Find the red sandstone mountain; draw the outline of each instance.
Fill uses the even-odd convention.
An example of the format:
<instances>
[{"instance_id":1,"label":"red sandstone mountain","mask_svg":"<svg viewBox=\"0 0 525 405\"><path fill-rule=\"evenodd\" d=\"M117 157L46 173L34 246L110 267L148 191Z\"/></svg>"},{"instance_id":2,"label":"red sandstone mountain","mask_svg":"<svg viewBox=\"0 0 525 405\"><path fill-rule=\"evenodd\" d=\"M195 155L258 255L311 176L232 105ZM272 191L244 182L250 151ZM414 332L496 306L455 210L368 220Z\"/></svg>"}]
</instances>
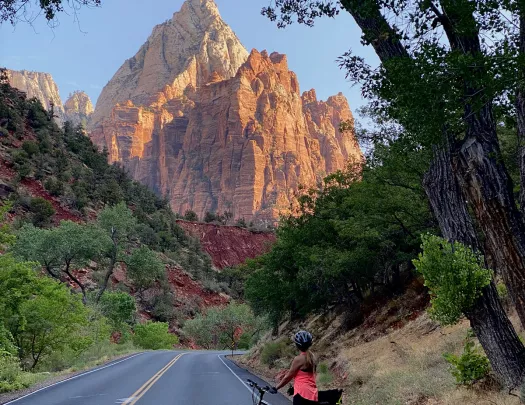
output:
<instances>
[{"instance_id":1,"label":"red sandstone mountain","mask_svg":"<svg viewBox=\"0 0 525 405\"><path fill-rule=\"evenodd\" d=\"M174 210L182 213L191 208L202 218L206 211L215 212L231 211L235 218L256 219L274 219L289 208L299 187L315 185L328 173L345 167L347 161L363 158L353 133L341 133L338 128L342 121L354 123L346 98L341 94L329 98L326 102L317 100L314 89L300 95L298 78L288 68L286 56L281 54L252 51L249 56L233 32L222 20L213 0L188 0L171 20L154 28L152 35L135 56L126 61L104 89L98 101L91 121L90 134L95 143L108 148L110 160L122 162L135 178L168 197Z\"/></svg>"}]
</instances>

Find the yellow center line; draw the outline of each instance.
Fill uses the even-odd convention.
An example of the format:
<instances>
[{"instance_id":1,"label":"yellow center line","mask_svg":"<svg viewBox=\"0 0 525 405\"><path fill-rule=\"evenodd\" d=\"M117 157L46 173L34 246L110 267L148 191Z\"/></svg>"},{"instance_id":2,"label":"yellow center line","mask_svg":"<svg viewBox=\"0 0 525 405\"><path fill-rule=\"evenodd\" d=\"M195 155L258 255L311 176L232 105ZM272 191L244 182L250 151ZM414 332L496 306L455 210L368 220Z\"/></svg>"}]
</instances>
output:
<instances>
[{"instance_id":1,"label":"yellow center line","mask_svg":"<svg viewBox=\"0 0 525 405\"><path fill-rule=\"evenodd\" d=\"M180 359L185 353L182 353L178 355L152 377L145 383L130 397L133 401L128 403L128 405L135 405L138 401L160 378L166 372L167 372L170 367L174 365L176 361Z\"/></svg>"}]
</instances>

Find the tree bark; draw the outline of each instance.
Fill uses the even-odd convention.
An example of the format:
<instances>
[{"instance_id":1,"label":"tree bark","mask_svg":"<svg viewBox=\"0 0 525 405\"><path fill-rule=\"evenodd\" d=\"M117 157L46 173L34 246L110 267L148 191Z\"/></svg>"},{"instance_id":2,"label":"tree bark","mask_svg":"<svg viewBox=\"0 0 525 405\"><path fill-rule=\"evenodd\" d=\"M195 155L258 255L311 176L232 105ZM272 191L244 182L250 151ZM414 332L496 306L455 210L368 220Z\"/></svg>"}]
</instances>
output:
<instances>
[{"instance_id":1,"label":"tree bark","mask_svg":"<svg viewBox=\"0 0 525 405\"><path fill-rule=\"evenodd\" d=\"M517 129L518 143L518 162L520 173L520 191L519 200L522 216L525 215L525 67L521 60L518 64L518 81L515 106L516 106ZM525 5L523 1L519 1L515 3L518 5L519 23L519 41L518 54L520 58L525 58Z\"/></svg>"},{"instance_id":2,"label":"tree bark","mask_svg":"<svg viewBox=\"0 0 525 405\"><path fill-rule=\"evenodd\" d=\"M486 354L495 373L507 387L514 388L521 385L525 371L525 348L520 340L507 316L499 299L495 285L492 281L488 286L483 289L481 297L477 301L465 314ZM452 163L449 151L445 150L435 150L435 157L429 170L425 175L423 184L444 237L451 241L458 241L478 251L479 247L474 227L459 185L452 172Z\"/></svg>"},{"instance_id":3,"label":"tree bark","mask_svg":"<svg viewBox=\"0 0 525 405\"><path fill-rule=\"evenodd\" d=\"M466 132L464 140L453 145L454 162L453 167L468 198L480 227L485 237L485 251L493 259L495 268L502 276L517 310L521 322L525 327L525 225L515 203L512 188L512 182L501 157L491 99L483 99L484 90L472 79L485 73L482 64L472 69L468 76L462 77L463 85L464 121L466 125ZM463 1L450 1L442 4L443 13L436 12L436 16L442 23L452 50L474 58L481 58L483 54L475 17ZM475 105L476 101L484 104L480 107Z\"/></svg>"}]
</instances>

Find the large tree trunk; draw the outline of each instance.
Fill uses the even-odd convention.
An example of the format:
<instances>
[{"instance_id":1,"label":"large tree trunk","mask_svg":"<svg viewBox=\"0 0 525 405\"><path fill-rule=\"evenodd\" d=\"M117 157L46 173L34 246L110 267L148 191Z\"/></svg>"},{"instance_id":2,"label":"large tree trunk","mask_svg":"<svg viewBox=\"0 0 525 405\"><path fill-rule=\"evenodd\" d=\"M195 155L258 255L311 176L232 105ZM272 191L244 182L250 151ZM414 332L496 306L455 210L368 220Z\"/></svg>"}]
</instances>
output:
<instances>
[{"instance_id":1,"label":"large tree trunk","mask_svg":"<svg viewBox=\"0 0 525 405\"><path fill-rule=\"evenodd\" d=\"M472 137L464 142L459 153L454 160L454 166L471 205L480 227L485 236L485 246L486 255L490 257L494 267L502 277L509 290L509 294L515 306L522 325L525 325L525 231L521 216L515 204L510 186L509 179L505 169L497 159L499 152L497 145L492 145L487 141L481 142Z\"/></svg>"},{"instance_id":2,"label":"large tree trunk","mask_svg":"<svg viewBox=\"0 0 525 405\"><path fill-rule=\"evenodd\" d=\"M522 215L525 215L525 65L521 64L518 64L518 82L516 94L516 111L517 125L518 147L518 161L520 172L520 191L519 202ZM516 3L518 5L519 23L519 56L523 58L525 55L525 2L521 1Z\"/></svg>"},{"instance_id":3,"label":"large tree trunk","mask_svg":"<svg viewBox=\"0 0 525 405\"><path fill-rule=\"evenodd\" d=\"M525 227L521 214L518 210L513 196L512 182L503 162L499 145L491 100L486 98L484 89L479 87L478 78L486 73L483 64L480 63L461 79L463 84L464 121L467 127L464 140L453 145L454 170L471 205L478 223L485 237L485 251L491 258L497 272L502 275L518 313L521 322L525 327ZM472 9L467 4L466 0L441 2L443 11L435 10L436 16L441 23L446 34L452 50L478 60L483 58L478 28Z\"/></svg>"},{"instance_id":4,"label":"large tree trunk","mask_svg":"<svg viewBox=\"0 0 525 405\"><path fill-rule=\"evenodd\" d=\"M465 313L496 374L508 388L514 388L521 385L525 371L525 349L508 318L498 297L495 286L493 282L483 289L482 295L471 309ZM452 241L458 241L475 249L479 248L474 227L459 185L452 172L452 164L448 148L444 150L436 150L434 159L424 179L424 187L444 237Z\"/></svg>"}]
</instances>

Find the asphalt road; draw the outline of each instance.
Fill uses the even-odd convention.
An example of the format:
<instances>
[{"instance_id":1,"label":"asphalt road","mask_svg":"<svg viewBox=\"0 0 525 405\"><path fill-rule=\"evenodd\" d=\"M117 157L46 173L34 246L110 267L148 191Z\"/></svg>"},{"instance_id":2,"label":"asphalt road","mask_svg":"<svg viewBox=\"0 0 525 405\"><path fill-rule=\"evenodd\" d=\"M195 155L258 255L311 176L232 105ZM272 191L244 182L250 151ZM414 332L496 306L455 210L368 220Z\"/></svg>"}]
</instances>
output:
<instances>
[{"instance_id":1,"label":"asphalt road","mask_svg":"<svg viewBox=\"0 0 525 405\"><path fill-rule=\"evenodd\" d=\"M161 351L143 353L130 358L97 368L66 381L48 387L22 398L7 403L15 405L111 405L116 404L139 405L253 405L251 390L242 382L249 378L263 386L267 384L225 358L223 352L189 352ZM290 405L290 401L281 395L266 394L265 401L271 405Z\"/></svg>"}]
</instances>

